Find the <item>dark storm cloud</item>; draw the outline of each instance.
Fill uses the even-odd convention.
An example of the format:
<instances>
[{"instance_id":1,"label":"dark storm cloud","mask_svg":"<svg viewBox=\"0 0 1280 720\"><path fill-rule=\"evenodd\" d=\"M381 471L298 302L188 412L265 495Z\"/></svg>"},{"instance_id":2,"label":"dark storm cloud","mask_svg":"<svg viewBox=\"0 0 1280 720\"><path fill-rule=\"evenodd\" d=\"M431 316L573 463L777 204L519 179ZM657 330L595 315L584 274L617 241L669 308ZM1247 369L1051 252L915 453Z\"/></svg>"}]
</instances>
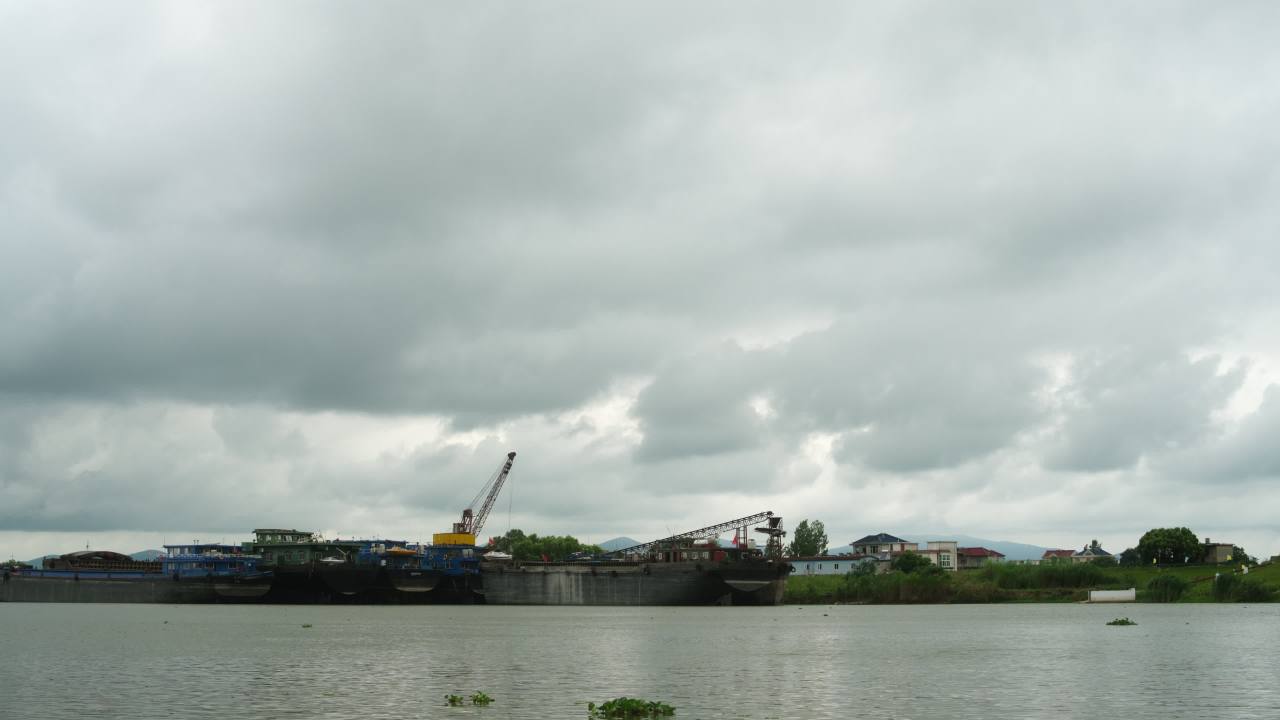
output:
<instances>
[{"instance_id":1,"label":"dark storm cloud","mask_svg":"<svg viewBox=\"0 0 1280 720\"><path fill-rule=\"evenodd\" d=\"M1198 446L1165 458L1163 468L1172 478L1218 487L1228 486L1256 488L1258 483L1272 484L1280 475L1280 449L1276 448L1275 437L1280 428L1280 391L1273 384L1265 392L1260 406L1228 432L1212 438Z\"/></svg>"},{"instance_id":2,"label":"dark storm cloud","mask_svg":"<svg viewBox=\"0 0 1280 720\"><path fill-rule=\"evenodd\" d=\"M909 471L954 465L985 454L1005 444L1038 415L1030 394L1043 377L1023 349L1020 353L1002 334L1009 330L998 323L984 328L978 318L951 311L917 307L909 313L886 311L797 341L778 370L782 389L778 402L780 415L793 412L804 422L832 432L855 431L845 436L839 458L861 457L869 466L886 470Z\"/></svg>"},{"instance_id":3,"label":"dark storm cloud","mask_svg":"<svg viewBox=\"0 0 1280 720\"><path fill-rule=\"evenodd\" d=\"M1150 451L1161 454L1196 445L1214 430L1211 413L1224 407L1244 379L1244 367L1235 367L1224 373L1218 373L1219 357L1208 357L1193 361L1161 348L1154 355L1132 352L1109 358L1080 358L1077 378L1066 391L1068 407L1065 422L1045 461L1052 469L1096 471L1130 467Z\"/></svg>"},{"instance_id":4,"label":"dark storm cloud","mask_svg":"<svg viewBox=\"0 0 1280 720\"><path fill-rule=\"evenodd\" d=\"M574 407L620 374L651 372L662 358L716 326L823 302L838 312L856 309L863 292L881 298L987 282L997 287L1109 255L1115 242L1143 242L1235 168L1203 142L1211 118L1196 108L1174 128L1146 128L1176 88L1158 82L1127 102L1128 81L1063 96L1047 89L1076 81L1079 51L1104 59L1127 53L1116 34L1085 16L1028 14L1011 20L1029 36L1007 35L950 75L935 75L940 65L989 36L975 15L876 12L881 34L852 25L823 33L816 18L777 13L783 31L767 62L730 65L763 39L764 30L733 20L716 36L697 29L719 14L699 13L680 25L642 14L601 13L562 27L558 12L483 8L442 16L404 5L399 12L267 13L252 19L230 11L196 13L185 46L153 12L70 23L125 53L60 58L44 49L70 21L32 15L29 38L13 38L28 60L49 62L47 85L19 82L21 114L10 140L14 232L26 240L10 259L17 280L1 382L10 392L263 401L299 407L451 413L466 425L511 415ZM941 38L933 48L880 65L874 77L863 66L909 29ZM866 245L924 249L902 267L839 250ZM1034 36L1061 26L1085 41L1031 54ZM997 263L947 278L956 246ZM817 39L818 56L787 55ZM877 103L868 120L847 103ZM1203 72L1215 75L1233 67L1217 58ZM841 45L853 37L869 40L865 50ZM757 107L751 86L775 101ZM1015 56L1030 64L1017 70L1000 59ZM816 106L806 87L831 98ZM1137 115L1093 106L1104 100ZM1160 22L1157 37L1180 29ZM688 310L723 313L721 322ZM839 119L856 123L837 135Z\"/></svg>"},{"instance_id":5,"label":"dark storm cloud","mask_svg":"<svg viewBox=\"0 0 1280 720\"><path fill-rule=\"evenodd\" d=\"M762 443L771 435L802 437L808 432L846 433L839 457L885 470L910 471L955 465L1002 447L1038 415L1031 396L1043 380L1043 374L992 329L983 329L952 312L915 306L909 314L885 310L868 319L855 318L793 340L784 347L751 352L718 349L659 372L659 379L641 394L636 410L646 434L638 453L641 460L734 451ZM752 402L767 402L765 418L754 410Z\"/></svg>"},{"instance_id":6,"label":"dark storm cloud","mask_svg":"<svg viewBox=\"0 0 1280 720\"><path fill-rule=\"evenodd\" d=\"M637 300L635 286L609 297L640 248L612 247L635 239L587 237L572 215L595 216L608 207L619 152L656 84L623 28L565 37L566 43L523 31L519 15L478 10L444 19L412 10L414 21L393 13L319 15L301 20L294 43L276 44L299 18L269 12L243 33L229 34L246 17L216 12L210 46L170 47L154 34L102 66L55 61L50 84L62 92L27 87L30 125L15 127L10 200L21 245L12 248L10 272L26 277L9 304L12 347L0 381L9 391L118 397L138 394L265 401L303 407L435 411L482 418L575 406L654 344L649 319L616 308ZM123 22L98 20L107 43L129 43ZM470 53L472 44L506 34L501 53ZM35 16L29 21L52 36L60 24ZM584 73L589 61L609 66L605 73Z\"/></svg>"},{"instance_id":7,"label":"dark storm cloud","mask_svg":"<svg viewBox=\"0 0 1280 720\"><path fill-rule=\"evenodd\" d=\"M638 458L642 461L724 454L752 448L763 440L763 418L750 406L754 396L766 387L750 355L730 343L716 347L705 353L679 359L659 371L659 379L641 392L634 411L640 421L644 439L637 451Z\"/></svg>"}]
</instances>

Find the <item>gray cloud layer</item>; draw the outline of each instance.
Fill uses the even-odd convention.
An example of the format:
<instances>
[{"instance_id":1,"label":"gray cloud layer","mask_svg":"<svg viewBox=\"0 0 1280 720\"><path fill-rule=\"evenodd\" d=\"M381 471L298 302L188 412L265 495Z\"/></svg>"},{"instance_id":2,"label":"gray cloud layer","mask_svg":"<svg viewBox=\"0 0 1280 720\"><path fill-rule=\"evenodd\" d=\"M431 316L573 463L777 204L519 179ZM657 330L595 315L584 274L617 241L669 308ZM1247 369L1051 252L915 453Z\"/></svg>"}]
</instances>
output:
<instances>
[{"instance_id":1,"label":"gray cloud layer","mask_svg":"<svg viewBox=\"0 0 1280 720\"><path fill-rule=\"evenodd\" d=\"M770 506L804 518L846 504L826 525L848 532L952 526L971 534L1061 527L1062 489L1108 481L1145 503L1165 486L1236 488L1268 501L1277 465L1264 440L1276 414L1269 374L1280 354L1266 329L1275 312L1277 193L1280 58L1270 32L1280 12L1269 4L1238 6L1230 15L1195 3L1117 8L834 4L802 10L740 3L691 7L323 5L282 4L254 10L196 4L102 8L14 4L0 11L0 91L6 99L0 171L0 530L242 529L271 519L368 531L444 524L510 445L520 450L525 521L559 531L646 532ZM1229 530L1280 548L1275 524L1210 510L1166 521ZM1128 535L1153 519L1140 512L1097 520L1072 503L1079 533ZM865 494L872 485L927 499L915 504ZM357 434L363 444L346 455L333 448ZM387 440L422 426L417 440Z\"/></svg>"}]
</instances>

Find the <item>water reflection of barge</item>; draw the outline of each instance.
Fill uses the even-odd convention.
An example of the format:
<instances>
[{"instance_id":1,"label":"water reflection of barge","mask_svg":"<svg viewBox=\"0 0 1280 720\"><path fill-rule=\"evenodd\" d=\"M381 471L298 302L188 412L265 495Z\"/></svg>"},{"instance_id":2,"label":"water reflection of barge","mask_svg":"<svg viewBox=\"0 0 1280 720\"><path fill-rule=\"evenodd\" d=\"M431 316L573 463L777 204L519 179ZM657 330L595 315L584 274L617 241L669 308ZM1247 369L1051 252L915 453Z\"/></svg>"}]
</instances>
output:
<instances>
[{"instance_id":1,"label":"water reflection of barge","mask_svg":"<svg viewBox=\"0 0 1280 720\"><path fill-rule=\"evenodd\" d=\"M156 561L136 560L120 553L89 550L70 553L47 560L44 567L6 567L0 575L0 601L16 602L141 603L227 603L260 601L270 588L273 576L256 568L257 558L232 545L195 544L180 546L165 546L167 553Z\"/></svg>"},{"instance_id":2,"label":"water reflection of barge","mask_svg":"<svg viewBox=\"0 0 1280 720\"><path fill-rule=\"evenodd\" d=\"M615 559L568 562L529 562L487 558L480 561L484 602L491 604L564 605L779 605L792 567L781 558L782 519L768 512L617 551ZM764 550L757 549L748 537L747 527L760 521L765 526L755 529L770 536ZM714 540L705 540L727 529L736 530L732 546L722 547Z\"/></svg>"}]
</instances>

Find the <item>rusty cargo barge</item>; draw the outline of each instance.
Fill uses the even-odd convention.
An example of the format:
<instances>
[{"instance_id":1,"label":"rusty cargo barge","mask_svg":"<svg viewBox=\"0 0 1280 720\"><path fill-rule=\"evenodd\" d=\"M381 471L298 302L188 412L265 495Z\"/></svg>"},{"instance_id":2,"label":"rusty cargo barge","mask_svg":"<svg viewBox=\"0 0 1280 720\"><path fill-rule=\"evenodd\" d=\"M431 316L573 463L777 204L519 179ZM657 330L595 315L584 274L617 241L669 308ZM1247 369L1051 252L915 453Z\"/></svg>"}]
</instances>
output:
<instances>
[{"instance_id":1,"label":"rusty cargo barge","mask_svg":"<svg viewBox=\"0 0 1280 720\"><path fill-rule=\"evenodd\" d=\"M768 512L617 551L608 559L562 562L531 562L487 555L480 563L483 602L487 604L514 605L780 605L792 566L781 559L782 519ZM770 536L763 550L756 548L746 532L750 525L759 521L765 525L755 529ZM732 545L722 548L714 538L718 532L729 529L736 531Z\"/></svg>"}]
</instances>

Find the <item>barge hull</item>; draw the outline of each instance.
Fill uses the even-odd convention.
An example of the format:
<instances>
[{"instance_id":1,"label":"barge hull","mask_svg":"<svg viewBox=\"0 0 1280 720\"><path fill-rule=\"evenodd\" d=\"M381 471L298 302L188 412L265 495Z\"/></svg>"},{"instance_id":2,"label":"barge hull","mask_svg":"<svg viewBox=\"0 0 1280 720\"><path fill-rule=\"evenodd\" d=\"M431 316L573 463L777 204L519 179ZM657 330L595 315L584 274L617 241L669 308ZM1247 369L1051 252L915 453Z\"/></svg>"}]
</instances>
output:
<instances>
[{"instance_id":1,"label":"barge hull","mask_svg":"<svg viewBox=\"0 0 1280 720\"><path fill-rule=\"evenodd\" d=\"M267 592L269 584L238 583L228 586L221 580L214 582L204 578L175 580L168 576L136 578L55 578L14 574L0 581L0 602L129 603L201 604L210 603L254 602Z\"/></svg>"},{"instance_id":2,"label":"barge hull","mask_svg":"<svg viewBox=\"0 0 1280 720\"><path fill-rule=\"evenodd\" d=\"M787 564L759 563L741 564L737 563L707 564L689 562L619 564L527 563L487 562L481 564L484 603L488 604L517 605L643 606L648 605L772 605L780 602L790 568Z\"/></svg>"},{"instance_id":3,"label":"barge hull","mask_svg":"<svg viewBox=\"0 0 1280 720\"><path fill-rule=\"evenodd\" d=\"M436 586L441 582L441 573L433 570L421 570L410 572L374 567L353 569L299 566L274 566L275 581L269 592L260 598L260 602L272 604L375 605L419 605L439 602Z\"/></svg>"}]
</instances>

